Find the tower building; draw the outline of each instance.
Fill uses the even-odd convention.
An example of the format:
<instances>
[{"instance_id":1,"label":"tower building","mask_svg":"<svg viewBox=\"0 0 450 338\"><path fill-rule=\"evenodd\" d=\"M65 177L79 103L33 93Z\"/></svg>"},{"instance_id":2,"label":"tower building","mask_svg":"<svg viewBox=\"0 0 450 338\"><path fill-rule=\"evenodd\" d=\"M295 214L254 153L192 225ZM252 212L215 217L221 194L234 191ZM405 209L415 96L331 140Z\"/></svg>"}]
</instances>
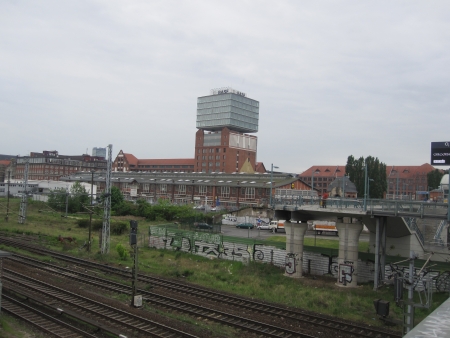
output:
<instances>
[{"instance_id":1,"label":"tower building","mask_svg":"<svg viewBox=\"0 0 450 338\"><path fill-rule=\"evenodd\" d=\"M227 87L212 90L210 95L197 98L197 117L196 124L197 128L195 146L195 171L208 173L215 172L244 172L251 173L255 172L257 153L257 136L247 134L258 132L259 112L259 102L247 97L245 93Z\"/></svg>"}]
</instances>

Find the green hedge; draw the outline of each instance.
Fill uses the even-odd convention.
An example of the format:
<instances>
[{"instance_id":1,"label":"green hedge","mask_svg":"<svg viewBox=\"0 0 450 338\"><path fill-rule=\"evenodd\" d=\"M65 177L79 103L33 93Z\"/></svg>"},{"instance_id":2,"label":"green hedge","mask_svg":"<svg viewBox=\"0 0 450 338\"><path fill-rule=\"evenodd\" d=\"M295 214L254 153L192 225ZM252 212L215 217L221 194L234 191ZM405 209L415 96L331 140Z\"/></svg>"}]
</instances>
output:
<instances>
[{"instance_id":1,"label":"green hedge","mask_svg":"<svg viewBox=\"0 0 450 338\"><path fill-rule=\"evenodd\" d=\"M111 222L110 225L110 233L113 235L121 235L127 231L128 231L129 227L128 223L124 222ZM96 231L102 229L103 225L103 221L101 220L92 220L92 230ZM81 219L77 221L77 223L80 228L85 228L89 227L89 223L90 223L89 219Z\"/></svg>"}]
</instances>

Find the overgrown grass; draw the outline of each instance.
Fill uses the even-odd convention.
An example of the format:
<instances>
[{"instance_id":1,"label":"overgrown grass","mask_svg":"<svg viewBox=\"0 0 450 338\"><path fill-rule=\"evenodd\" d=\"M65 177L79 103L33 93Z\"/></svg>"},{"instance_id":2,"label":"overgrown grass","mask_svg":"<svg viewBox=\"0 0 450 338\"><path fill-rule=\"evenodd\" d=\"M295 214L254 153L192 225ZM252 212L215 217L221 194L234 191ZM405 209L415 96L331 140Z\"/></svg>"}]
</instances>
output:
<instances>
[{"instance_id":1,"label":"overgrown grass","mask_svg":"<svg viewBox=\"0 0 450 338\"><path fill-rule=\"evenodd\" d=\"M139 223L140 242L139 255L139 271L186 281L215 289L264 300L270 302L274 302L374 325L381 325L375 315L373 300L380 299L391 301L391 317L402 321L402 310L394 305L392 287L385 287L373 292L373 284L367 284L351 289L337 287L335 278L307 276L301 279L292 279L284 276L283 270L269 264L251 263L247 266L239 262L202 257L186 253L169 250L156 250L146 246L148 227L159 223L146 221L141 219ZM115 249L118 244L130 251L128 233L121 235L110 235L110 252L107 256L100 254L98 244L99 232L93 233L92 249L90 253L80 248L88 236L87 229L76 226L77 219L89 217L85 214L70 215L66 218L57 214L41 213L37 211L43 207L39 202L29 202L26 224L17 223L19 200L12 200L10 204L12 209L9 222L5 222L4 217L0 217L0 231L6 231L16 234L36 234L43 245L54 250L67 251L79 257L93 259L97 261L125 267L131 265L131 256L123 261ZM338 250L339 241L319 237L313 238L305 238L305 246L331 252ZM420 321L447 298L449 294L433 294L433 307L429 310L416 310L416 322ZM77 238L76 243L68 244L57 241L58 235ZM285 243L285 236L273 236L269 242ZM368 242L360 242L360 256L367 251ZM0 207L6 203L0 199ZM120 217L122 221L127 221L127 217Z\"/></svg>"}]
</instances>

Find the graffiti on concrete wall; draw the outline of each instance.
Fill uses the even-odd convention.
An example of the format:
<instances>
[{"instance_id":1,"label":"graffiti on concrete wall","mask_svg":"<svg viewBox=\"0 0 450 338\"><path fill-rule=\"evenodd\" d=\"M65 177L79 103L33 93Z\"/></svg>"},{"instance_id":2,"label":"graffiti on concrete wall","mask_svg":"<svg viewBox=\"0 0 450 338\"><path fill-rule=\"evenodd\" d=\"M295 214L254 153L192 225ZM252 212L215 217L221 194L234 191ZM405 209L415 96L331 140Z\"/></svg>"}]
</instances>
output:
<instances>
[{"instance_id":1,"label":"graffiti on concrete wall","mask_svg":"<svg viewBox=\"0 0 450 338\"><path fill-rule=\"evenodd\" d=\"M188 252L205 257L212 257L248 263L252 261L271 264L280 267L288 274L295 274L297 264L301 264L304 272L314 275L331 275L336 277L341 284L352 282L355 273L353 262L346 262L339 264L336 256L323 255L305 251L301 262L300 257L288 252L284 249L260 244L247 244L228 242L221 242L221 235L205 233L174 232L154 228L151 233L148 242L149 247L179 251ZM357 269L358 283L373 281L374 275L374 261L359 262ZM444 275L438 280L439 272L430 272L439 282L439 289L450 290L450 273ZM394 271L401 271L408 275L408 267L396 266L392 268L386 264L385 273L385 279L392 278Z\"/></svg>"},{"instance_id":2,"label":"graffiti on concrete wall","mask_svg":"<svg viewBox=\"0 0 450 338\"><path fill-rule=\"evenodd\" d=\"M354 271L353 262L347 261L345 261L344 264L339 264L339 268L338 269L339 273L339 277L338 279L339 283L344 284L342 285L347 285L347 283L351 283L353 279L353 275Z\"/></svg>"},{"instance_id":3,"label":"graffiti on concrete wall","mask_svg":"<svg viewBox=\"0 0 450 338\"><path fill-rule=\"evenodd\" d=\"M285 268L285 272L288 274L294 274L296 271L296 259L297 261L296 255L292 253L288 253L286 256Z\"/></svg>"}]
</instances>

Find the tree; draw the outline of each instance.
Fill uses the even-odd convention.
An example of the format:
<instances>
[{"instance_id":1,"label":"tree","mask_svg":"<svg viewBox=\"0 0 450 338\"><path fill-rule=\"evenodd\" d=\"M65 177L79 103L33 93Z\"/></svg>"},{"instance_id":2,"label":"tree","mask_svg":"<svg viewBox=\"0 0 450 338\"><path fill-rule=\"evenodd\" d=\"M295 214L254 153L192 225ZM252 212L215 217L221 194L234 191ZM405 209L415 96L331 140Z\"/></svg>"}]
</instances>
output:
<instances>
[{"instance_id":1,"label":"tree","mask_svg":"<svg viewBox=\"0 0 450 338\"><path fill-rule=\"evenodd\" d=\"M436 169L433 171L429 171L431 172L427 173L427 178L428 186L430 190L437 189L439 186L442 178L444 174L443 173L441 170Z\"/></svg>"},{"instance_id":2,"label":"tree","mask_svg":"<svg viewBox=\"0 0 450 338\"><path fill-rule=\"evenodd\" d=\"M70 190L69 207L69 211L72 213L80 212L84 212L88 211L82 206L85 205L89 205L89 202L90 198L84 186L81 185L80 182L75 182L72 186Z\"/></svg>"},{"instance_id":3,"label":"tree","mask_svg":"<svg viewBox=\"0 0 450 338\"><path fill-rule=\"evenodd\" d=\"M51 191L48 197L48 205L53 209L62 211L65 210L66 202L66 197L68 193L64 188L56 188Z\"/></svg>"},{"instance_id":4,"label":"tree","mask_svg":"<svg viewBox=\"0 0 450 338\"><path fill-rule=\"evenodd\" d=\"M346 174L350 176L350 181L354 183L356 187L358 196L360 197L364 197L365 182L364 184L365 176L365 171L364 166L367 165L367 176L369 180L368 182L370 185L368 198L383 198L387 186L386 169L386 165L378 160L378 159L371 156L366 157L366 160L362 157L355 159L353 155L350 155L347 160L346 169L345 167Z\"/></svg>"},{"instance_id":5,"label":"tree","mask_svg":"<svg viewBox=\"0 0 450 338\"><path fill-rule=\"evenodd\" d=\"M49 206L54 209L63 211L66 207L67 202L67 209L69 213L84 212L88 211L82 206L89 204L90 197L85 188L79 182L75 182L72 186L69 193L65 189L61 188L57 188L51 191L49 195L48 202Z\"/></svg>"},{"instance_id":6,"label":"tree","mask_svg":"<svg viewBox=\"0 0 450 338\"><path fill-rule=\"evenodd\" d=\"M115 210L117 207L123 203L124 199L123 195L119 188L115 186L112 186L111 189L111 209Z\"/></svg>"}]
</instances>

